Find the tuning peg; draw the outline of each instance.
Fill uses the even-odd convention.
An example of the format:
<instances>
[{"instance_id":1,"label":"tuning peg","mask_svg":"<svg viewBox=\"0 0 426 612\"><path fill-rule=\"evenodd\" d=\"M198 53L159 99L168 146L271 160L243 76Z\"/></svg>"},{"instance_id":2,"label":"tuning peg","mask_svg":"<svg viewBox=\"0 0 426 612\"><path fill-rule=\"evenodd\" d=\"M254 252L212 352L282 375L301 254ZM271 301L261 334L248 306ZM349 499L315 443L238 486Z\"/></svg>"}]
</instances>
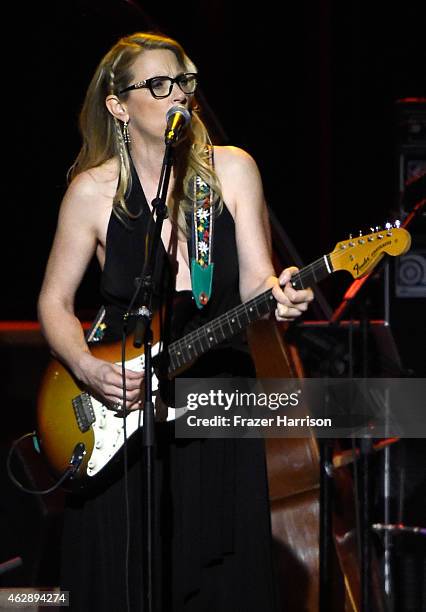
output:
<instances>
[{"instance_id":1,"label":"tuning peg","mask_svg":"<svg viewBox=\"0 0 426 612\"><path fill-rule=\"evenodd\" d=\"M373 234L375 231L374 227L370 227L370 230Z\"/></svg>"},{"instance_id":2,"label":"tuning peg","mask_svg":"<svg viewBox=\"0 0 426 612\"><path fill-rule=\"evenodd\" d=\"M376 226L375 231L377 232L381 231L381 226Z\"/></svg>"},{"instance_id":3,"label":"tuning peg","mask_svg":"<svg viewBox=\"0 0 426 612\"><path fill-rule=\"evenodd\" d=\"M396 220L394 224L395 229L396 228L399 228L401 224L400 220Z\"/></svg>"},{"instance_id":4,"label":"tuning peg","mask_svg":"<svg viewBox=\"0 0 426 612\"><path fill-rule=\"evenodd\" d=\"M386 230L390 230L392 228L392 224L390 222L386 222L385 224L385 228Z\"/></svg>"},{"instance_id":5,"label":"tuning peg","mask_svg":"<svg viewBox=\"0 0 426 612\"><path fill-rule=\"evenodd\" d=\"M359 237L362 237L363 235L363 234L362 230L359 230Z\"/></svg>"},{"instance_id":6,"label":"tuning peg","mask_svg":"<svg viewBox=\"0 0 426 612\"><path fill-rule=\"evenodd\" d=\"M351 232L349 235L349 240L352 240L353 237Z\"/></svg>"}]
</instances>

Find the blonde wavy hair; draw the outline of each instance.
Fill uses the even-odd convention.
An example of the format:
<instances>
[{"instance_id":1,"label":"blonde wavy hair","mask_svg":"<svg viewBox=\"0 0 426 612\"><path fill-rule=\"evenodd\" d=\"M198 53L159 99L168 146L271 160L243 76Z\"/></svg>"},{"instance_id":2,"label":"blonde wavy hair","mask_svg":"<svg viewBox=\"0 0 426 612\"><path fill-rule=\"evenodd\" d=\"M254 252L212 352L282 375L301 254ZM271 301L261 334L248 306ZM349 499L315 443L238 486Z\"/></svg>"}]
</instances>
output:
<instances>
[{"instance_id":1,"label":"blonde wavy hair","mask_svg":"<svg viewBox=\"0 0 426 612\"><path fill-rule=\"evenodd\" d=\"M79 119L79 125L82 138L82 147L68 174L69 181L85 170L98 166L115 157L119 164L119 178L112 208L118 217L125 222L132 215L126 205L126 195L131 191L131 163L129 151L124 139L121 122L110 114L105 104L108 95L116 95L132 83L134 77L132 67L137 57L148 50L164 49L172 51L185 72L197 72L196 68L177 41L159 34L147 33L134 33L119 40L101 60L89 85ZM206 128L199 115L199 108L194 97L192 103L192 119L187 130L185 139L176 145L176 172L177 178L172 196L173 208L171 218L178 222L180 228L187 232L185 213L191 209L194 195L194 182L197 175L210 186L215 204L220 211L222 207L222 198L219 180L209 159L210 138ZM121 99L127 99L128 92L121 95Z\"/></svg>"}]
</instances>

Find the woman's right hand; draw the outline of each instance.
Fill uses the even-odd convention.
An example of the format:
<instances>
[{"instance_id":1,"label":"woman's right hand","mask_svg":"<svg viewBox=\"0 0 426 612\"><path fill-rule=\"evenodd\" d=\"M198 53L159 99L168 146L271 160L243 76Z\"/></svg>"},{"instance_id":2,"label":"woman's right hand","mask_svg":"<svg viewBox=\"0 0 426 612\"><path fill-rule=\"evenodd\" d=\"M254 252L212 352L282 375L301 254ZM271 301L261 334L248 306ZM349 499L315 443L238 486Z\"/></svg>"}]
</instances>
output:
<instances>
[{"instance_id":1,"label":"woman's right hand","mask_svg":"<svg viewBox=\"0 0 426 612\"><path fill-rule=\"evenodd\" d=\"M79 363L76 374L78 378L88 386L94 395L105 401L106 405L110 407L118 405L122 405L123 397L122 372L121 366L97 358L89 353L85 353ZM142 385L144 377L144 371L138 372L126 369L126 403L128 409L135 409L140 407L140 402L142 395Z\"/></svg>"}]
</instances>

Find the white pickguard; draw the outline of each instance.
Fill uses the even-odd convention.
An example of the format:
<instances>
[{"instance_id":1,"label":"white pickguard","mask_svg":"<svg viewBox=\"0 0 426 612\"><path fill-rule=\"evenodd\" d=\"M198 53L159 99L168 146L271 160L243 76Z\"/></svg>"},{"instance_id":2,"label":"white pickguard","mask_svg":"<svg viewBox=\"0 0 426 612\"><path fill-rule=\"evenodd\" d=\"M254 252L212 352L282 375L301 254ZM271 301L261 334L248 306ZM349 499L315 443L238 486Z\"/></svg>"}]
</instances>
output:
<instances>
[{"instance_id":1,"label":"white pickguard","mask_svg":"<svg viewBox=\"0 0 426 612\"><path fill-rule=\"evenodd\" d=\"M108 408L92 396L91 401L96 420L92 425L94 436L94 445L92 453L87 465L87 475L92 477L99 473L120 449L124 443L124 418L116 416L114 411ZM152 384L152 391L155 398L155 416L157 421L171 421L175 420L187 412L188 408L174 408L163 405L158 395L158 379L153 373ZM126 435L129 439L133 433L143 425L143 410L132 410L126 418ZM142 355L126 362L126 368L137 372L144 371L145 355ZM160 342L152 346L152 358L159 354L160 348ZM120 361L117 365L121 365Z\"/></svg>"}]
</instances>

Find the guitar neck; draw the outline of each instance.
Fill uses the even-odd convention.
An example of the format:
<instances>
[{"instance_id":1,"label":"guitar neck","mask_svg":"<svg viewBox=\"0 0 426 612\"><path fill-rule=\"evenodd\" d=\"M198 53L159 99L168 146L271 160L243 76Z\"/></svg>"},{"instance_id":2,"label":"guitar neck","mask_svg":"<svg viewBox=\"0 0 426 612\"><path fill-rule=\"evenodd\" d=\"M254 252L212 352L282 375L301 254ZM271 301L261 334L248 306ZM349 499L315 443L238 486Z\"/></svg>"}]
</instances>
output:
<instances>
[{"instance_id":1,"label":"guitar neck","mask_svg":"<svg viewBox=\"0 0 426 612\"><path fill-rule=\"evenodd\" d=\"M169 375L185 367L210 349L233 336L243 330L252 322L260 319L274 310L276 306L276 302L272 294L272 289L268 290L244 303L237 306L171 344L168 349L170 361L169 370ZM333 272L332 266L329 255L325 255L293 275L291 279L292 286L296 289L308 288L312 283L320 281Z\"/></svg>"}]
</instances>

